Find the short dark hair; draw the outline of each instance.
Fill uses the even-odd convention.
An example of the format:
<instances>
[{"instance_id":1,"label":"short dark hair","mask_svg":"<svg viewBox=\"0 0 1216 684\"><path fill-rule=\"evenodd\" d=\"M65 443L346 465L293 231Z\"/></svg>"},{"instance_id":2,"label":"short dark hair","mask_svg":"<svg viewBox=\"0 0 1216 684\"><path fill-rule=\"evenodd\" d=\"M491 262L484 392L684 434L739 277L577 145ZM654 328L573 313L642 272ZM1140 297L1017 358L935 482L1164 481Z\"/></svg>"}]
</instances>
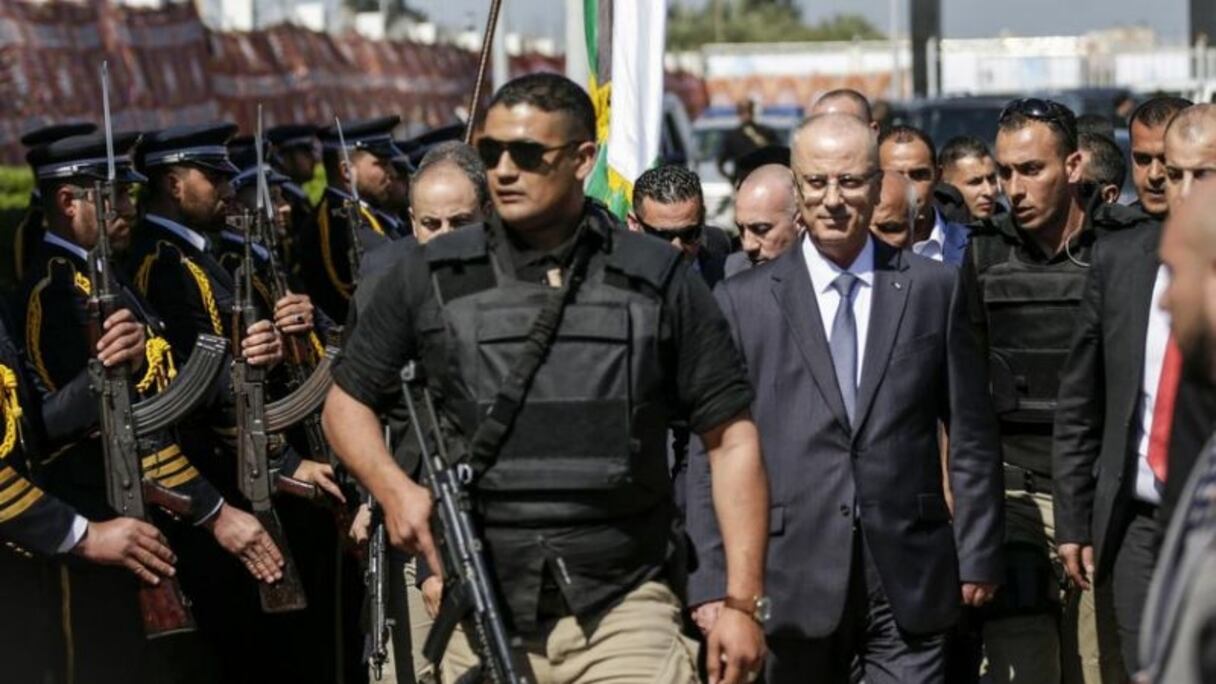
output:
<instances>
[{"instance_id":1,"label":"short dark hair","mask_svg":"<svg viewBox=\"0 0 1216 684\"><path fill-rule=\"evenodd\" d=\"M1185 98L1172 96L1158 96L1146 100L1135 108L1129 118L1129 131L1132 124L1139 122L1149 128L1154 128L1168 124L1177 113L1193 104L1191 100Z\"/></svg>"},{"instance_id":2,"label":"short dark hair","mask_svg":"<svg viewBox=\"0 0 1216 684\"><path fill-rule=\"evenodd\" d=\"M425 153L411 179L411 195L417 184L424 176L445 165L455 166L473 185L479 205L484 206L489 203L489 194L486 169L478 154L471 146L459 141L447 141L436 145Z\"/></svg>"},{"instance_id":3,"label":"short dark hair","mask_svg":"<svg viewBox=\"0 0 1216 684\"><path fill-rule=\"evenodd\" d=\"M1090 132L1082 132L1079 137L1079 148L1087 152L1089 156L1087 167L1090 178L1102 185L1111 184L1122 189L1126 177L1127 165L1122 151L1112 139L1106 136Z\"/></svg>"},{"instance_id":4,"label":"short dark hair","mask_svg":"<svg viewBox=\"0 0 1216 684\"><path fill-rule=\"evenodd\" d=\"M1053 118L1049 119L1032 116L1016 109L1007 108L998 121L998 132L1011 132L1020 130L1032 123L1038 123L1047 127L1053 134L1057 141L1059 150L1065 157L1077 151L1077 126L1075 113L1067 106L1053 100L1043 100L1051 110ZM1015 100L1008 106L1011 107L1027 100Z\"/></svg>"},{"instance_id":5,"label":"short dark hair","mask_svg":"<svg viewBox=\"0 0 1216 684\"><path fill-rule=\"evenodd\" d=\"M878 142L880 147L888 141L901 144L907 144L919 141L927 146L930 156L931 166L937 167L937 155L935 146L930 136L922 130L913 126L900 124L893 126L881 134Z\"/></svg>"},{"instance_id":6,"label":"short dark hair","mask_svg":"<svg viewBox=\"0 0 1216 684\"><path fill-rule=\"evenodd\" d=\"M864 113L866 123L870 123L873 119L873 114L869 100L862 94L855 90L847 88L841 88L829 91L820 96L816 101L816 104L835 99L846 99L850 100L860 108Z\"/></svg>"},{"instance_id":7,"label":"short dark hair","mask_svg":"<svg viewBox=\"0 0 1216 684\"><path fill-rule=\"evenodd\" d=\"M1078 117L1076 123L1078 136L1082 136L1086 134L1096 134L1113 140L1115 135L1115 130L1113 122L1108 118L1104 116L1096 114L1085 114Z\"/></svg>"},{"instance_id":8,"label":"short dark hair","mask_svg":"<svg viewBox=\"0 0 1216 684\"><path fill-rule=\"evenodd\" d=\"M655 167L646 171L638 177L634 184L632 201L635 212L640 207L645 199L649 199L660 204L671 204L695 199L704 211L704 202L700 179L696 173L682 166L670 164Z\"/></svg>"},{"instance_id":9,"label":"short dark hair","mask_svg":"<svg viewBox=\"0 0 1216 684\"><path fill-rule=\"evenodd\" d=\"M962 135L951 138L941 149L938 158L940 166L944 168L956 164L963 159L974 157L979 158L991 157L991 153L986 144L980 139L974 136Z\"/></svg>"},{"instance_id":10,"label":"short dark hair","mask_svg":"<svg viewBox=\"0 0 1216 684\"><path fill-rule=\"evenodd\" d=\"M561 75L550 73L532 73L511 80L498 89L491 100L487 110L500 105L507 107L524 104L534 107L546 112L563 112L572 120L575 135L586 141L596 141L596 114L594 106L587 92L573 81Z\"/></svg>"}]
</instances>

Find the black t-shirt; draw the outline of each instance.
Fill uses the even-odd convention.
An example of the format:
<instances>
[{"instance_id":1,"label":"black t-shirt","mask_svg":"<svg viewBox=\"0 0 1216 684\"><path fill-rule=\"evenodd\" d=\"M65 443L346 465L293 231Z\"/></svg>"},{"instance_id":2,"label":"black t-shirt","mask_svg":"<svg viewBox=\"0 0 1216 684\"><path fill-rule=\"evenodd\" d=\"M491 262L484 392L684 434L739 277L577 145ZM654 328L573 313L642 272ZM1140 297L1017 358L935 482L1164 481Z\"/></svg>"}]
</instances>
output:
<instances>
[{"instance_id":1,"label":"black t-shirt","mask_svg":"<svg viewBox=\"0 0 1216 684\"><path fill-rule=\"evenodd\" d=\"M508 616L516 629L527 633L537 630L542 580L548 572L573 613L582 617L601 610L643 582L661 575L667 559L673 506L666 502L629 519L539 527L488 525L483 531L490 559L505 600ZM693 431L702 433L719 426L748 408L753 395L726 323L709 290L699 276L682 260L662 297L660 343L669 349L665 378L678 404L675 414L686 419ZM445 345L444 335L422 334L419 321L432 319L422 312L436 303L423 245L405 250L376 286L332 372L337 385L361 403L382 411L398 394L398 372L409 359L443 357L428 345ZM589 231L616 231L603 222L585 218L574 237L554 250L531 250L511 238L496 218L484 227L469 227L460 230L485 230L492 249L503 240L518 279L545 283L548 270L568 264L574 243ZM588 269L595 269L605 253L597 250ZM656 249L671 248L656 240Z\"/></svg>"}]
</instances>

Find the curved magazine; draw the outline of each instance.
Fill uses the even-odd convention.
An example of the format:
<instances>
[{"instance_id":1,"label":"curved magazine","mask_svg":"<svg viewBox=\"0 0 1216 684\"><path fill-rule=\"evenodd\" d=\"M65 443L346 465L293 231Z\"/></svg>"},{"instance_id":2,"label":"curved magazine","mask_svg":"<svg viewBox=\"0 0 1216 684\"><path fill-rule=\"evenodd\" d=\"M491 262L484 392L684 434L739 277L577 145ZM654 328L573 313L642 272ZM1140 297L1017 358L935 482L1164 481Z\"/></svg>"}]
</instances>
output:
<instances>
[{"instance_id":1,"label":"curved magazine","mask_svg":"<svg viewBox=\"0 0 1216 684\"><path fill-rule=\"evenodd\" d=\"M146 435L169 427L183 416L193 411L207 399L217 375L224 368L228 343L224 338L203 334L198 337L192 354L182 370L166 390L134 406L132 412L135 431L137 435Z\"/></svg>"},{"instance_id":2,"label":"curved magazine","mask_svg":"<svg viewBox=\"0 0 1216 684\"><path fill-rule=\"evenodd\" d=\"M324 355L307 380L288 396L266 405L265 410L265 428L268 433L280 432L300 422L321 407L332 384L330 369L334 357L338 351L336 347L327 346Z\"/></svg>"}]
</instances>

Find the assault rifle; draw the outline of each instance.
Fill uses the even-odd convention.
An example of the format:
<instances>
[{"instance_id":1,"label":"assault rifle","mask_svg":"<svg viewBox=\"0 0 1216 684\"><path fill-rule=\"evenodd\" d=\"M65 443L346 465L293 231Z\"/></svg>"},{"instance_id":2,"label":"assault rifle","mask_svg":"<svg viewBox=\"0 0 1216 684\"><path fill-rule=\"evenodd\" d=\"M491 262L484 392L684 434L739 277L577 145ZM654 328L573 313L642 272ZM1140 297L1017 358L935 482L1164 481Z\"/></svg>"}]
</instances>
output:
<instances>
[{"instance_id":1,"label":"assault rifle","mask_svg":"<svg viewBox=\"0 0 1216 684\"><path fill-rule=\"evenodd\" d=\"M88 363L91 384L99 399L99 418L105 464L107 500L115 513L147 521L149 503L180 515L190 512L192 500L143 477L139 439L163 431L199 406L206 398L221 368L227 345L223 338L202 335L181 374L163 391L148 400L133 402L130 372L126 363L106 368L95 355ZM87 256L90 290L88 302L90 347L94 349L102 336L104 320L121 308L120 288L112 278L113 265L108 232L117 217L115 206L117 189L116 170L108 89L108 64L103 61L100 71L107 152L107 178L94 184L93 194L98 222L96 244ZM141 585L138 596L146 635L150 638L194 630L195 622L175 577L162 577L156 586Z\"/></svg>"},{"instance_id":2,"label":"assault rifle","mask_svg":"<svg viewBox=\"0 0 1216 684\"><path fill-rule=\"evenodd\" d=\"M391 632L395 625L395 620L387 616L386 601L389 562L386 541L386 533L381 510L373 499L369 495L364 502L368 505L372 518L371 533L368 540L368 557L365 581L368 593L368 627L369 637L367 658L376 681L381 681L383 674L383 668L387 658ZM403 658L404 654L398 654L397 658Z\"/></svg>"},{"instance_id":3,"label":"assault rifle","mask_svg":"<svg viewBox=\"0 0 1216 684\"><path fill-rule=\"evenodd\" d=\"M411 361L401 370L402 392L419 446L424 478L431 492L438 524L435 535L443 564L444 589L439 611L423 646L423 652L431 662L439 663L457 624L463 624L469 641L481 659L480 672L467 675L468 681L488 681L497 684L529 684L527 665L518 657L519 647L508 635L493 586L482 542L479 537L472 514L472 504L467 488L472 479L472 470L466 465L452 465L448 459L448 453L430 392L421 376L421 367ZM431 436L423 430L413 392L420 393ZM429 443L433 438L436 453L432 453Z\"/></svg>"},{"instance_id":4,"label":"assault rifle","mask_svg":"<svg viewBox=\"0 0 1216 684\"><path fill-rule=\"evenodd\" d=\"M269 434L281 431L297 423L320 406L331 382L327 372L311 376L308 382L280 401L267 405L265 391L265 369L249 364L240 348L245 331L259 319L254 300L253 280L256 267L252 252L254 224L267 216L262 193L258 193L257 210L251 220L248 212L237 219L244 232L242 260L236 272L232 330L234 351L232 381L236 404L238 439L238 488L250 502L253 512L281 551L285 560L282 580L272 585L258 584L263 611L270 613L286 612L306 608L307 602L300 578L271 499L273 493L287 493L310 499L318 498L318 489L312 485L270 470L268 454ZM262 138L262 109L258 105L257 138ZM265 183L259 147L259 183Z\"/></svg>"},{"instance_id":5,"label":"assault rifle","mask_svg":"<svg viewBox=\"0 0 1216 684\"><path fill-rule=\"evenodd\" d=\"M266 179L263 155L264 144L259 127L255 136L259 217L253 224L258 238L267 253L268 290L273 304L286 295L289 291L286 275L279 262L277 233L278 221ZM309 385L315 375L315 384L324 384L327 392L330 381L330 365L338 350L337 346L327 339L322 357L315 359L306 334L292 334L283 336L284 358L290 386L293 391ZM336 465L337 459L325 438L318 412L314 411L303 418L301 426L305 435L310 455L324 458L332 465Z\"/></svg>"},{"instance_id":6,"label":"assault rifle","mask_svg":"<svg viewBox=\"0 0 1216 684\"><path fill-rule=\"evenodd\" d=\"M358 231L363 226L362 209L362 204L358 194L357 179L357 172L351 161L340 120L335 115L335 127L338 133L342 156L349 173L349 180L350 198L344 202L344 208L347 218L350 245L348 251L348 257L350 269L351 288L352 292L356 285L363 253L362 242Z\"/></svg>"}]
</instances>

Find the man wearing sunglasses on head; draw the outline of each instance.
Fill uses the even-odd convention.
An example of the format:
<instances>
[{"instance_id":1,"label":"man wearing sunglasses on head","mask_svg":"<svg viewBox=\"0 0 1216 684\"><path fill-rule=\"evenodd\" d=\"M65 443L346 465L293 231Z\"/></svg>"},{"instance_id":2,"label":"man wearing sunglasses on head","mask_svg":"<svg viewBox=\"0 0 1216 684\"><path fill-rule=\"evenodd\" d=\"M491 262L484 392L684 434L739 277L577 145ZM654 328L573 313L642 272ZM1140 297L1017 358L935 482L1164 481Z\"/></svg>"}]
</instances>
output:
<instances>
[{"instance_id":1,"label":"man wearing sunglasses on head","mask_svg":"<svg viewBox=\"0 0 1216 684\"><path fill-rule=\"evenodd\" d=\"M1097 623L1094 592L1061 591L1066 571L1056 552L1056 543L1071 534L1068 520L1056 517L1053 502L1052 433L1060 384L1097 236L1134 225L1142 215L1125 208L1086 201L1080 192L1083 179L1075 116L1066 107L1051 101L1032 98L1012 101L999 116L995 157L1002 188L1011 210L974 225L962 267L971 323L988 359L993 403L998 415L1004 464L1006 524L1006 582L982 630L994 681L1078 682L1085 667L1085 681L1119 681L1118 653L1112 644L1099 651L1097 629L1102 627L1105 646L1110 621Z\"/></svg>"},{"instance_id":2,"label":"man wearing sunglasses on head","mask_svg":"<svg viewBox=\"0 0 1216 684\"><path fill-rule=\"evenodd\" d=\"M681 633L681 603L668 578L673 549L673 505L664 440L669 422L684 417L706 444L730 570L727 587L735 608L724 611L709 639L710 677L727 684L741 684L759 670L764 652L763 560L768 528L767 486L755 427L747 412L752 396L721 313L704 283L670 246L626 231L582 190L596 160L594 107L583 89L558 74L531 74L506 83L491 99L476 147L486 167L495 213L485 223L453 231L403 253L372 294L338 362L324 414L326 431L344 464L380 503L391 543L440 569L431 523L431 494L393 461L382 440L377 410L391 400L404 364L417 360L436 396L456 454L487 420L507 419L509 426L487 460L474 459L470 490L508 631L520 637L535 682L697 682L692 645ZM546 340L526 384L519 383L523 345L540 310L560 306L556 335ZM457 631L441 663L443 682L453 682L477 664L467 637ZM484 411L518 390L512 408Z\"/></svg>"},{"instance_id":3,"label":"man wearing sunglasses on head","mask_svg":"<svg viewBox=\"0 0 1216 684\"><path fill-rule=\"evenodd\" d=\"M633 211L626 216L630 230L647 234L670 242L687 256L695 269L712 289L723 277L726 257L730 250L729 239L722 230L704 223L705 211L700 180L695 173L681 166L665 165L645 171L635 182L632 199Z\"/></svg>"}]
</instances>

